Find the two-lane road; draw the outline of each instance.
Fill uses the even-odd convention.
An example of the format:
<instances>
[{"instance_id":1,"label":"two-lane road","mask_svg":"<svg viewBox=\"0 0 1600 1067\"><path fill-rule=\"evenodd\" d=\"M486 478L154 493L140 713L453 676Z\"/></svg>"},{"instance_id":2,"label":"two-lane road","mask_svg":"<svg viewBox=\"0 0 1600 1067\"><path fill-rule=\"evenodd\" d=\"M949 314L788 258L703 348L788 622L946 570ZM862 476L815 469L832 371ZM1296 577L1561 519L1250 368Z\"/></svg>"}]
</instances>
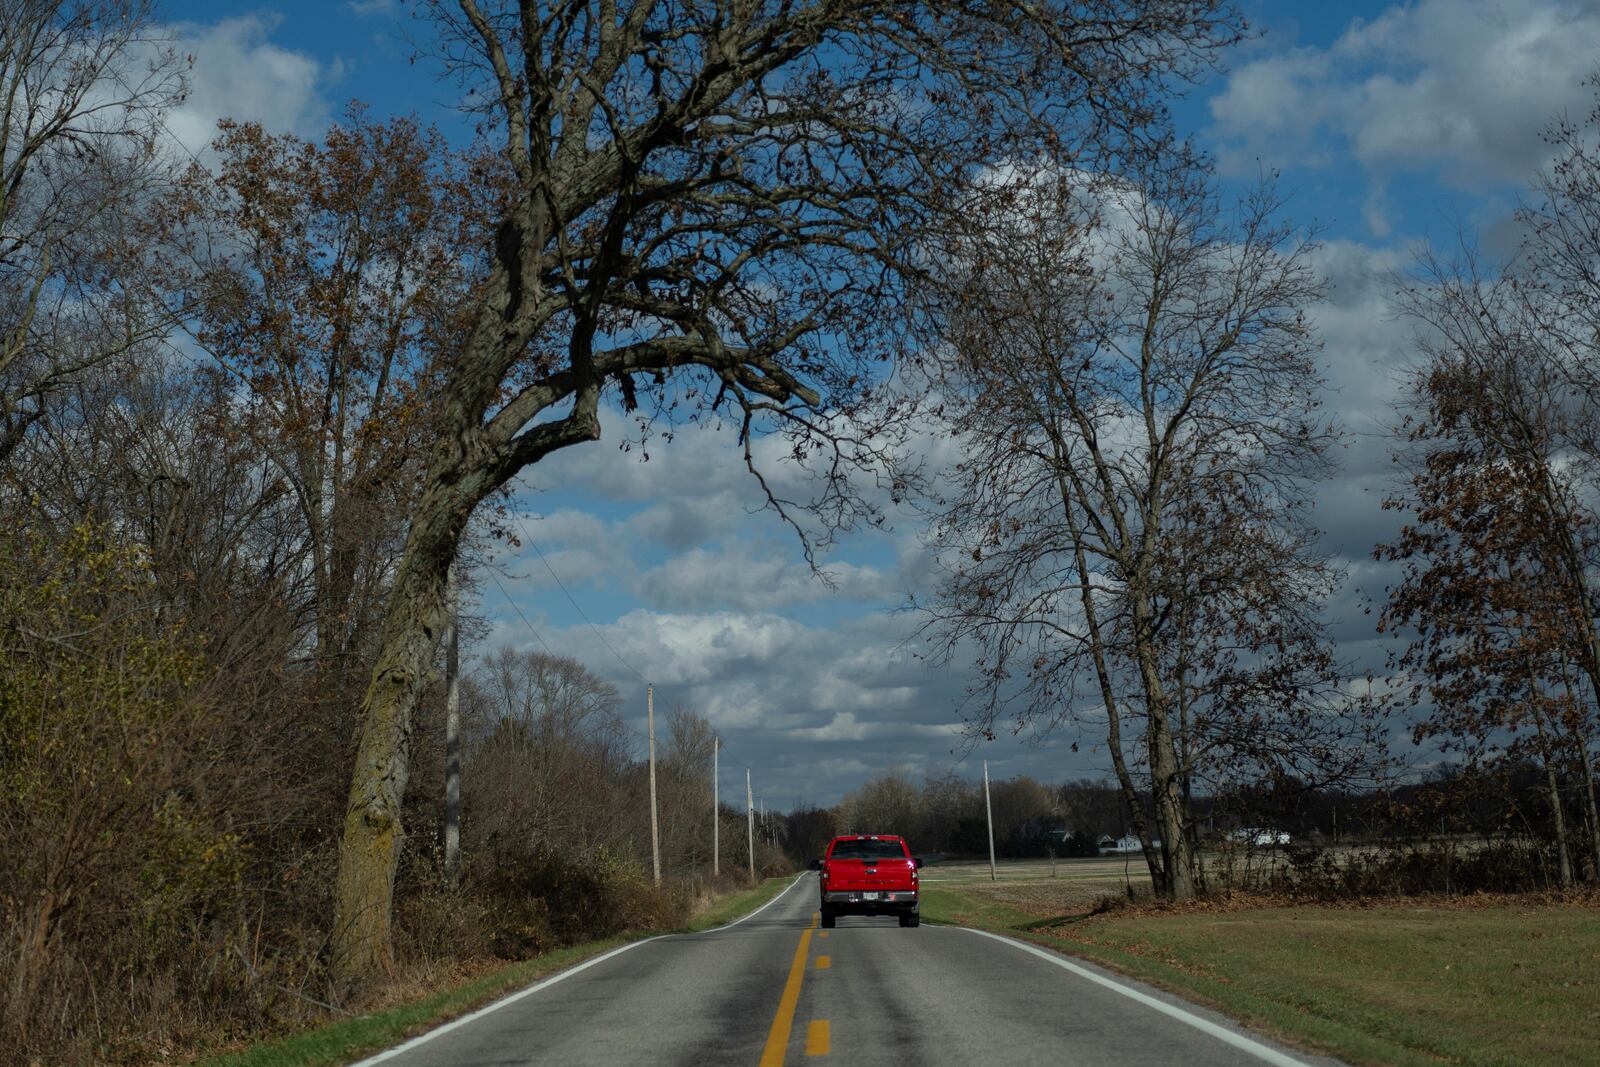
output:
<instances>
[{"instance_id":1,"label":"two-lane road","mask_svg":"<svg viewBox=\"0 0 1600 1067\"><path fill-rule=\"evenodd\" d=\"M841 917L831 932L816 928L817 882L806 874L767 906L736 924L703 933L655 938L614 951L361 1063L404 1067L476 1067L480 1065L573 1065L664 1064L776 1067L785 1063L959 1067L970 1064L1209 1065L1327 1063L1280 1048L1200 1009L1047 951L966 929L935 926L901 929L893 918Z\"/></svg>"}]
</instances>

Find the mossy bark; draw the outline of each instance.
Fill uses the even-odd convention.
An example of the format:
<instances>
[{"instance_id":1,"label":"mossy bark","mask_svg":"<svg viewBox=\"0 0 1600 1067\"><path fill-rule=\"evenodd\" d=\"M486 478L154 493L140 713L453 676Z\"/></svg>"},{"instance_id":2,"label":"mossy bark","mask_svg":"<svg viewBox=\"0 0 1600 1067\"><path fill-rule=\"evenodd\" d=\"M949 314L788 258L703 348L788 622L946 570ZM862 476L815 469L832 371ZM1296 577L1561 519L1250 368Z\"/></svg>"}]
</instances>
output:
<instances>
[{"instance_id":1,"label":"mossy bark","mask_svg":"<svg viewBox=\"0 0 1600 1067\"><path fill-rule=\"evenodd\" d=\"M483 473L468 473L469 447L444 447L420 499L388 604L378 656L363 702L361 737L351 782L341 845L331 963L336 992L346 993L393 969L392 920L395 875L403 842L402 805L408 777L413 713L430 671L439 640L449 624L448 577L467 519L491 482Z\"/></svg>"}]
</instances>

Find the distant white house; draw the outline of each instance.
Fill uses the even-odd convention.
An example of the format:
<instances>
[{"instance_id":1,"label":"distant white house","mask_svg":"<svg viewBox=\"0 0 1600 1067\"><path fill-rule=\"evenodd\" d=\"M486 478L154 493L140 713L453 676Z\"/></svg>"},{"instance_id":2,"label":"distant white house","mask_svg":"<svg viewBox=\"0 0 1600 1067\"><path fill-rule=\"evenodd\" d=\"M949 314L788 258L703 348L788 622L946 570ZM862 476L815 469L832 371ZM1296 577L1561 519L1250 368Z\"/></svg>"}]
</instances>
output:
<instances>
[{"instance_id":1,"label":"distant white house","mask_svg":"<svg viewBox=\"0 0 1600 1067\"><path fill-rule=\"evenodd\" d=\"M1125 835L1119 838L1113 838L1106 834L1099 839L1098 844L1099 850L1103 853L1119 854L1140 852L1142 848L1140 840L1136 835ZM1161 840L1154 839L1151 846L1155 849L1161 849Z\"/></svg>"},{"instance_id":2,"label":"distant white house","mask_svg":"<svg viewBox=\"0 0 1600 1067\"><path fill-rule=\"evenodd\" d=\"M1285 831L1267 828L1245 827L1229 831L1225 836L1229 842L1248 844L1259 847L1270 847L1288 845L1291 841L1291 835Z\"/></svg>"}]
</instances>

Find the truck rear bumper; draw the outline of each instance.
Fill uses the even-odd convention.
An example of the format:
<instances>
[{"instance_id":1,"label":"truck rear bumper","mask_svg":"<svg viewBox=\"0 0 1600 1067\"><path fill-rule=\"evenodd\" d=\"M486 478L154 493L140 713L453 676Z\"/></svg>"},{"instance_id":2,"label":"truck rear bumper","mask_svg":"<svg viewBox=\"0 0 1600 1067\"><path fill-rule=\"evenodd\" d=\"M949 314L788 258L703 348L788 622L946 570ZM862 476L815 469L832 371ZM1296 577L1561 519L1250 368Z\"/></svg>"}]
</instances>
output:
<instances>
[{"instance_id":1,"label":"truck rear bumper","mask_svg":"<svg viewBox=\"0 0 1600 1067\"><path fill-rule=\"evenodd\" d=\"M822 903L835 911L899 911L913 909L917 906L917 891L870 891L850 890L826 892L822 894Z\"/></svg>"}]
</instances>

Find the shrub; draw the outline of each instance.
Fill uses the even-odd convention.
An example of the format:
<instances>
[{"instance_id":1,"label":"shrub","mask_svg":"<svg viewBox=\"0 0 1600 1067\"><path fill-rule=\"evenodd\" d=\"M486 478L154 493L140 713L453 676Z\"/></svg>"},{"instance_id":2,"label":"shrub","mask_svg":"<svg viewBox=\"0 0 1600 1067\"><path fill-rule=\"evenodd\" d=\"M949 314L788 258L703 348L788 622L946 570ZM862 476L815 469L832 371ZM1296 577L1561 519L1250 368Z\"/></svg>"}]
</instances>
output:
<instances>
[{"instance_id":1,"label":"shrub","mask_svg":"<svg viewBox=\"0 0 1600 1067\"><path fill-rule=\"evenodd\" d=\"M687 920L690 904L687 892L673 883L658 889L638 864L616 859L602 852L588 858L547 847L533 847L489 856L468 872L460 893L485 909L492 952L503 958L522 958L558 947L635 930L667 928L680 925Z\"/></svg>"},{"instance_id":2,"label":"shrub","mask_svg":"<svg viewBox=\"0 0 1600 1067\"><path fill-rule=\"evenodd\" d=\"M1287 863L1267 875L1268 888L1291 895L1320 899L1337 899L1388 896L1449 895L1480 893L1515 893L1551 888L1549 847L1534 843L1513 841L1463 842L1447 840L1401 844L1340 854L1317 846L1291 847L1286 850Z\"/></svg>"},{"instance_id":3,"label":"shrub","mask_svg":"<svg viewBox=\"0 0 1600 1067\"><path fill-rule=\"evenodd\" d=\"M0 536L0 856L0 920L4 924L0 964L0 1059L80 1057L115 1033L118 1024L154 1005L203 999L241 978L227 948L241 929L241 879L247 851L209 801L207 670L200 646L160 601L144 556L100 527L84 524L57 541L29 528Z\"/></svg>"}]
</instances>

